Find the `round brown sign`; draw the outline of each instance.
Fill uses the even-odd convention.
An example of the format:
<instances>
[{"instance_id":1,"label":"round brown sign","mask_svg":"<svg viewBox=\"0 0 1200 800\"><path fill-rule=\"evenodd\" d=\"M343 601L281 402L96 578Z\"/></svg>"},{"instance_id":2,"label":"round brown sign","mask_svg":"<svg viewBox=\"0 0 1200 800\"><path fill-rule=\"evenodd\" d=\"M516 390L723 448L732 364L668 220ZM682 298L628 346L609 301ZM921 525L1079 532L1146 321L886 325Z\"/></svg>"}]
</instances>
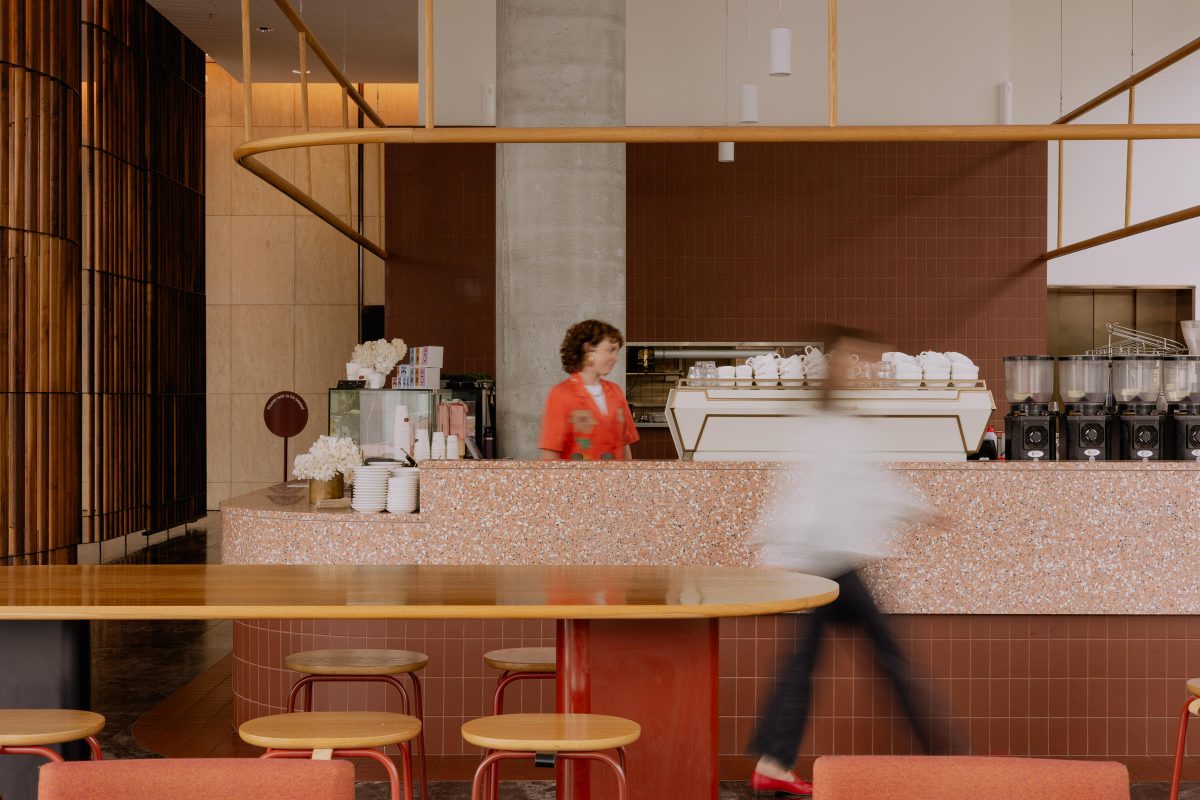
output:
<instances>
[{"instance_id":1,"label":"round brown sign","mask_svg":"<svg viewBox=\"0 0 1200 800\"><path fill-rule=\"evenodd\" d=\"M280 437L287 438L293 437L304 431L309 417L307 405L301 396L292 391L282 391L270 396L264 408L263 415L265 424L271 432Z\"/></svg>"}]
</instances>

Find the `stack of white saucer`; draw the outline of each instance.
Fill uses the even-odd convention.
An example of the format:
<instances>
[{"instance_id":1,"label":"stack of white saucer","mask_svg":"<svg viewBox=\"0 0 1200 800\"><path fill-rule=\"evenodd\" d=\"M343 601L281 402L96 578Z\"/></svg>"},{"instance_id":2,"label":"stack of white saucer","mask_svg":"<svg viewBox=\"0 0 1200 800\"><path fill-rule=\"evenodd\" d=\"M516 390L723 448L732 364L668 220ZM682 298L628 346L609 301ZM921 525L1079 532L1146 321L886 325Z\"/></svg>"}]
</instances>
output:
<instances>
[{"instance_id":1,"label":"stack of white saucer","mask_svg":"<svg viewBox=\"0 0 1200 800\"><path fill-rule=\"evenodd\" d=\"M384 463L355 467L354 472L353 498L351 505L354 510L366 513L376 513L384 510L387 504L388 488L387 482L391 476L392 464Z\"/></svg>"},{"instance_id":2,"label":"stack of white saucer","mask_svg":"<svg viewBox=\"0 0 1200 800\"><path fill-rule=\"evenodd\" d=\"M428 431L423 428L415 430L415 439L411 455L415 461L419 461L429 460L431 456L430 442L428 436Z\"/></svg>"},{"instance_id":3,"label":"stack of white saucer","mask_svg":"<svg viewBox=\"0 0 1200 800\"><path fill-rule=\"evenodd\" d=\"M413 426L409 418L407 406L396 406L393 428L393 445L394 457L401 459L406 455L411 454L413 447Z\"/></svg>"},{"instance_id":4,"label":"stack of white saucer","mask_svg":"<svg viewBox=\"0 0 1200 800\"><path fill-rule=\"evenodd\" d=\"M419 499L419 469L404 467L391 469L392 476L387 482L387 511L391 513L412 513L417 510Z\"/></svg>"}]
</instances>

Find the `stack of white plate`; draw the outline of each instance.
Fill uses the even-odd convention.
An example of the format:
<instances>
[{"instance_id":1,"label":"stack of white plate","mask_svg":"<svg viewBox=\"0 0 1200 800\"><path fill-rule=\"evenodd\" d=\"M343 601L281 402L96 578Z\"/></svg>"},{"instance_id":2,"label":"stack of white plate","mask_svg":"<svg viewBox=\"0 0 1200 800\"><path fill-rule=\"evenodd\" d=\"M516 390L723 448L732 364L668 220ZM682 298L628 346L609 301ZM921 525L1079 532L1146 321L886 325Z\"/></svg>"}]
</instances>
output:
<instances>
[{"instance_id":1,"label":"stack of white plate","mask_svg":"<svg viewBox=\"0 0 1200 800\"><path fill-rule=\"evenodd\" d=\"M387 503L387 484L393 464L382 464L361 466L354 469L354 480L353 497L351 505L353 509L360 512L375 513L383 511Z\"/></svg>"},{"instance_id":2,"label":"stack of white plate","mask_svg":"<svg viewBox=\"0 0 1200 800\"><path fill-rule=\"evenodd\" d=\"M387 482L386 508L389 513L412 513L417 510L419 501L419 468L393 468L391 477Z\"/></svg>"}]
</instances>

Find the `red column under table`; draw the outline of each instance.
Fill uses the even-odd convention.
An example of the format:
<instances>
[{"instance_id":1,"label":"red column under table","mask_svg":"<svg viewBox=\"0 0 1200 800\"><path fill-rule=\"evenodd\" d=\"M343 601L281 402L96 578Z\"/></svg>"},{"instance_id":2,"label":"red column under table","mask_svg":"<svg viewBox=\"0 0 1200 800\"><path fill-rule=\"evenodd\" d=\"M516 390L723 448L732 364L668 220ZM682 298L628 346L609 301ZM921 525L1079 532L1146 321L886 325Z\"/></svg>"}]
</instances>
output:
<instances>
[{"instance_id":1,"label":"red column under table","mask_svg":"<svg viewBox=\"0 0 1200 800\"><path fill-rule=\"evenodd\" d=\"M559 713L590 713L616 715L634 720L642 726L642 737L627 748L630 800L657 800L665 797L716 800L718 792L718 619L662 620L559 620L557 624L557 706ZM558 796L560 800L601 800L615 796L615 783L606 769L569 761L558 768Z\"/></svg>"}]
</instances>

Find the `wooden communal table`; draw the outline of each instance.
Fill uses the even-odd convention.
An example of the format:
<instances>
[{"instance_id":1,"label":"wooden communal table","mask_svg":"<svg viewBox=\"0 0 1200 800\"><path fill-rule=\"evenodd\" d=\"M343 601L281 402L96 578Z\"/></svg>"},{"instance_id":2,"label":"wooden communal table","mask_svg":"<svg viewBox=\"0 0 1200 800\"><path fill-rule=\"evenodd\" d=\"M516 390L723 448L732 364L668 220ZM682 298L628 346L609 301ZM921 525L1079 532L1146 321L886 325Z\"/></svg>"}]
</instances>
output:
<instances>
[{"instance_id":1,"label":"wooden communal table","mask_svg":"<svg viewBox=\"0 0 1200 800\"><path fill-rule=\"evenodd\" d=\"M628 749L631 798L717 798L717 755L718 619L804 610L830 602L837 594L836 584L823 578L780 571L736 568L620 566L316 566L266 565L108 566L0 567L0 620L47 621L135 619L144 620L256 618L375 619L497 618L557 620L559 711L605 713L631 718L642 725L642 738ZM559 798L612 797L611 777L582 765L559 766Z\"/></svg>"}]
</instances>

